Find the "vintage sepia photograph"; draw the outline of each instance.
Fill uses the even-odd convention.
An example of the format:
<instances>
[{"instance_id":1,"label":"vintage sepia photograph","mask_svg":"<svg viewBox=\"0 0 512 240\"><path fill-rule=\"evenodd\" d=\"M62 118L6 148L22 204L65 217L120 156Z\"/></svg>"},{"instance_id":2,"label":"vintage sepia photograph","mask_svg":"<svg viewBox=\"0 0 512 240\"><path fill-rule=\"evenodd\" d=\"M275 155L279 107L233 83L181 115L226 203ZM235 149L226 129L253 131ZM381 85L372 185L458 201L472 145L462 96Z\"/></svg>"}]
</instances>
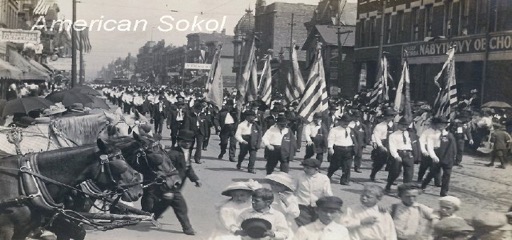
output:
<instances>
[{"instance_id":1,"label":"vintage sepia photograph","mask_svg":"<svg viewBox=\"0 0 512 240\"><path fill-rule=\"evenodd\" d=\"M512 0L117 0L0 0L0 240L251 240L512 240Z\"/></svg>"}]
</instances>

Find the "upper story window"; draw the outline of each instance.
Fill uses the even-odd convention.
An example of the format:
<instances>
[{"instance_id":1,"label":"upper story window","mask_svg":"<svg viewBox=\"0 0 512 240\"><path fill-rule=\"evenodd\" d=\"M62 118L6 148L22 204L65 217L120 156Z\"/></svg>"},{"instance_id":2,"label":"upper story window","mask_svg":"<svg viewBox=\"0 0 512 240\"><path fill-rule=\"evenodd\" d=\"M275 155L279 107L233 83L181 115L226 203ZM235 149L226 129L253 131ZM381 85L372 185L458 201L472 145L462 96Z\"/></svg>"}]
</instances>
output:
<instances>
[{"instance_id":1,"label":"upper story window","mask_svg":"<svg viewBox=\"0 0 512 240\"><path fill-rule=\"evenodd\" d=\"M419 7L414 7L416 8L412 8L411 13L411 39L412 41L416 41L420 40L420 28L419 23L420 25Z\"/></svg>"},{"instance_id":2,"label":"upper story window","mask_svg":"<svg viewBox=\"0 0 512 240\"><path fill-rule=\"evenodd\" d=\"M366 35L367 37L365 30L366 32L366 26L365 28L366 20L367 19L361 19L360 22L359 41L359 45L360 47L364 47L366 43Z\"/></svg>"},{"instance_id":3,"label":"upper story window","mask_svg":"<svg viewBox=\"0 0 512 240\"><path fill-rule=\"evenodd\" d=\"M389 14L385 14L384 20L385 22L385 43L390 44L392 40L392 27L393 29L392 22L391 13L387 13Z\"/></svg>"},{"instance_id":4,"label":"upper story window","mask_svg":"<svg viewBox=\"0 0 512 240\"><path fill-rule=\"evenodd\" d=\"M425 5L424 13L424 17L425 21L424 20L425 26L424 30L425 28L424 35L426 37L430 37L432 36L432 32L433 14L433 4L428 4L430 5Z\"/></svg>"},{"instance_id":5,"label":"upper story window","mask_svg":"<svg viewBox=\"0 0 512 240\"><path fill-rule=\"evenodd\" d=\"M460 9L459 10L459 14L460 12L459 18L458 35L460 35L464 36L469 34L469 17L470 1L468 0L460 0L459 5Z\"/></svg>"},{"instance_id":6,"label":"upper story window","mask_svg":"<svg viewBox=\"0 0 512 240\"><path fill-rule=\"evenodd\" d=\"M402 11L398 11L396 17L396 42L402 42L404 41L403 37L404 31L404 12Z\"/></svg>"},{"instance_id":7,"label":"upper story window","mask_svg":"<svg viewBox=\"0 0 512 240\"><path fill-rule=\"evenodd\" d=\"M446 0L444 7L444 15L443 34L447 37L448 37L452 36L452 32L453 12L453 1L451 0L447 1Z\"/></svg>"}]
</instances>

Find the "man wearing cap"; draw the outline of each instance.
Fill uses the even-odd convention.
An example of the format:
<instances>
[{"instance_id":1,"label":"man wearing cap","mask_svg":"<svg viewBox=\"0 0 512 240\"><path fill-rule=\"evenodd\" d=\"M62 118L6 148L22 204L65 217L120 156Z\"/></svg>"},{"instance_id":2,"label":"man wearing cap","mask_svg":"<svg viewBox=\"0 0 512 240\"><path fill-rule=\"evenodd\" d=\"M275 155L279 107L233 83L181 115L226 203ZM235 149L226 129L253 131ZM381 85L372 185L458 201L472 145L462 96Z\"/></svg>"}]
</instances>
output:
<instances>
[{"instance_id":1,"label":"man wearing cap","mask_svg":"<svg viewBox=\"0 0 512 240\"><path fill-rule=\"evenodd\" d=\"M175 108L172 109L168 111L167 122L167 128L171 130L170 136L171 135L172 146L176 145L178 131L183 127L183 123L188 111L185 107L184 98L180 96L179 96L176 103L175 104Z\"/></svg>"},{"instance_id":2,"label":"man wearing cap","mask_svg":"<svg viewBox=\"0 0 512 240\"><path fill-rule=\"evenodd\" d=\"M270 115L263 119L262 128L265 131L269 130L268 129L276 124L277 119L281 112L280 111L278 108L279 107L274 106L270 111Z\"/></svg>"},{"instance_id":3,"label":"man wearing cap","mask_svg":"<svg viewBox=\"0 0 512 240\"><path fill-rule=\"evenodd\" d=\"M316 211L318 216L318 220L307 225L300 227L297 232L294 239L297 240L349 240L350 236L347 228L341 225L336 222L340 217L342 213L341 209L343 202L340 198L333 196L329 196L320 198L316 201L317 207Z\"/></svg>"},{"instance_id":4,"label":"man wearing cap","mask_svg":"<svg viewBox=\"0 0 512 240\"><path fill-rule=\"evenodd\" d=\"M414 148L414 143L418 141L414 133L408 130L410 123L405 117L401 117L397 124L398 129L389 135L389 151L392 158L390 162L390 166L389 173L385 190L389 192L391 189L391 187L395 181L399 176L401 172L403 166L404 171L403 178L403 183L407 183L413 181L415 152L413 148Z\"/></svg>"},{"instance_id":5,"label":"man wearing cap","mask_svg":"<svg viewBox=\"0 0 512 240\"><path fill-rule=\"evenodd\" d=\"M280 115L277 119L276 123L266 131L262 138L262 142L265 147L265 158L267 161L266 167L266 171L267 175L272 173L277 165L278 162L280 162L280 171L285 172L289 172L289 162L294 158L296 151L296 138L292 131L287 127L288 121L284 116Z\"/></svg>"},{"instance_id":6,"label":"man wearing cap","mask_svg":"<svg viewBox=\"0 0 512 240\"><path fill-rule=\"evenodd\" d=\"M343 173L340 179L340 184L345 185L350 185L350 175L352 163L354 155L354 149L358 143L354 131L350 128L348 126L350 122L350 119L346 113L338 120L339 125L335 127L329 132L328 139L328 151L332 156L330 164L327 175L330 179L336 171L341 167Z\"/></svg>"},{"instance_id":7,"label":"man wearing cap","mask_svg":"<svg viewBox=\"0 0 512 240\"><path fill-rule=\"evenodd\" d=\"M256 153L258 149L261 144L262 138L262 131L259 125L255 121L256 116L253 111L248 110L244 112L245 120L238 125L235 135L236 140L240 143L240 150L238 158L237 169L241 169L241 165L247 153L249 153L249 157L248 172L255 174L256 172L254 169L256 158Z\"/></svg>"},{"instance_id":8,"label":"man wearing cap","mask_svg":"<svg viewBox=\"0 0 512 240\"><path fill-rule=\"evenodd\" d=\"M216 116L214 120L214 124L219 132L220 144L219 143L221 152L218 156L219 159L222 159L227 149L229 142L229 159L231 162L235 162L236 143L235 134L237 127L237 114L236 110L233 106L234 104L232 100L226 100L226 101L223 107Z\"/></svg>"},{"instance_id":9,"label":"man wearing cap","mask_svg":"<svg viewBox=\"0 0 512 240\"><path fill-rule=\"evenodd\" d=\"M164 121L167 110L165 108L165 97L161 96L157 96L155 102L153 103L152 110L152 116L154 125L155 133L157 133L161 135L162 131L163 119Z\"/></svg>"},{"instance_id":10,"label":"man wearing cap","mask_svg":"<svg viewBox=\"0 0 512 240\"><path fill-rule=\"evenodd\" d=\"M360 173L361 164L363 151L363 148L368 144L369 138L367 138L368 132L369 132L367 127L362 121L362 115L360 111L358 110L353 110L352 116L352 120L349 125L350 128L353 129L356 136L357 142L354 154L354 171Z\"/></svg>"},{"instance_id":11,"label":"man wearing cap","mask_svg":"<svg viewBox=\"0 0 512 240\"><path fill-rule=\"evenodd\" d=\"M306 141L306 148L305 159L310 158L315 154L317 159L321 162L323 161L323 156L327 149L327 139L329 132L328 127L323 123L322 118L322 113L316 112L313 117L313 122L310 123L304 126L304 134Z\"/></svg>"},{"instance_id":12,"label":"man wearing cap","mask_svg":"<svg viewBox=\"0 0 512 240\"><path fill-rule=\"evenodd\" d=\"M422 183L422 189L425 189L433 178L442 170L441 190L440 195L443 196L447 196L452 168L455 161L456 153L457 152L456 141L452 133L446 130L449 122L443 117L437 117L432 119L432 123L435 130L435 134L430 135L427 140L427 149L429 156L433 159L433 164L427 176Z\"/></svg>"},{"instance_id":13,"label":"man wearing cap","mask_svg":"<svg viewBox=\"0 0 512 240\"><path fill-rule=\"evenodd\" d=\"M201 164L202 147L203 141L207 131L206 119L201 114L202 108L202 104L194 104L193 111L188 113L185 117L184 121L183 128L194 132L195 138L195 142L193 146L195 145L196 150L194 155L195 163Z\"/></svg>"},{"instance_id":14,"label":"man wearing cap","mask_svg":"<svg viewBox=\"0 0 512 240\"><path fill-rule=\"evenodd\" d=\"M396 114L394 110L390 108L383 110L383 121L377 124L373 130L372 141L374 145L374 149L372 150L371 157L373 162L372 166L372 170L370 175L370 179L374 182L377 172L381 170L383 166L387 163L390 157L388 141L388 137L395 129L393 120Z\"/></svg>"},{"instance_id":15,"label":"man wearing cap","mask_svg":"<svg viewBox=\"0 0 512 240\"><path fill-rule=\"evenodd\" d=\"M337 108L335 105L330 105L328 110L329 110L328 114L326 115L324 120L325 124L328 128L329 130L333 128L335 124L336 120L337 122L337 117L336 113L338 109Z\"/></svg>"},{"instance_id":16,"label":"man wearing cap","mask_svg":"<svg viewBox=\"0 0 512 240\"><path fill-rule=\"evenodd\" d=\"M468 139L471 146L474 142L472 137L471 130L468 125L466 119L461 116L459 116L454 120L454 124L451 126L450 130L454 136L456 140L457 144L457 149L456 160L454 165L457 166L462 167L461 163L466 142Z\"/></svg>"},{"instance_id":17,"label":"man wearing cap","mask_svg":"<svg viewBox=\"0 0 512 240\"><path fill-rule=\"evenodd\" d=\"M181 191L187 178L194 182L196 187L201 187L201 183L194 171L191 164L190 150L194 141L194 133L187 130L180 130L178 137L178 146L166 152L179 173L182 183L179 187L171 190L161 188L164 185L154 185L144 189L144 194L141 200L142 210L154 213L154 218L156 219L160 218L167 208L171 206L182 227L184 233L188 235L195 235L195 232L190 223L188 216L188 208L184 197L181 193Z\"/></svg>"}]
</instances>

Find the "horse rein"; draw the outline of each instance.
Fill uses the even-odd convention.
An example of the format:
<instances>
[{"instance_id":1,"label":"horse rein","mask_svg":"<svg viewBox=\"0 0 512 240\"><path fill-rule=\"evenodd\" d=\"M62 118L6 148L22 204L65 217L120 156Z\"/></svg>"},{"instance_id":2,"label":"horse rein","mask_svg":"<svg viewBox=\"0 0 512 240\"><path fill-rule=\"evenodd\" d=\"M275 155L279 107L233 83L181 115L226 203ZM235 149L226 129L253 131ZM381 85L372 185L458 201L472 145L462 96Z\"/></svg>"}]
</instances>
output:
<instances>
[{"instance_id":1,"label":"horse rein","mask_svg":"<svg viewBox=\"0 0 512 240\"><path fill-rule=\"evenodd\" d=\"M159 143L160 142L154 142L148 146L140 147L142 148L137 149L136 154L136 163L141 167L141 163L140 159L143 159L143 162L153 174L154 175L156 176L154 180L147 181L143 182L148 184L143 185L143 189L153 185L161 185L165 183L166 183L166 178L178 174L176 168L174 168L169 172L171 173L163 174L158 174L157 172L149 162L148 158L147 157L147 151L149 150L164 151Z\"/></svg>"}]
</instances>

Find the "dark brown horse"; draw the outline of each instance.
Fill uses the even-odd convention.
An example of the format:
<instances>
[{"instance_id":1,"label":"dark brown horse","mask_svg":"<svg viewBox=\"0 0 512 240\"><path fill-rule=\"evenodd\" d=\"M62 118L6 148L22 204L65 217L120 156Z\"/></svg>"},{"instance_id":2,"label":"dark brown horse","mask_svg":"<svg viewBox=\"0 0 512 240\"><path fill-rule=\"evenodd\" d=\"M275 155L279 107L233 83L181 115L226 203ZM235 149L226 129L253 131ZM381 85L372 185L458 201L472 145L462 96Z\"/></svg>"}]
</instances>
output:
<instances>
[{"instance_id":1,"label":"dark brown horse","mask_svg":"<svg viewBox=\"0 0 512 240\"><path fill-rule=\"evenodd\" d=\"M39 170L29 171L24 167L20 167L22 156L10 156L0 159L0 189L1 193L0 200L0 239L4 240L19 239L25 239L30 232L41 226L58 211L56 207L42 207L34 201L40 199L36 196L27 194L27 189L21 186L22 178L26 178L28 172L36 179L43 179L48 194L56 204L62 203L65 197L72 191L72 187L86 180L92 180L103 189L114 189L121 185L133 186L130 190L124 192L126 199L136 200L141 196L142 191L139 174L125 162L120 149L99 139L96 146L92 145L54 150L37 154L33 166ZM26 173L21 174L22 170Z\"/></svg>"}]
</instances>

